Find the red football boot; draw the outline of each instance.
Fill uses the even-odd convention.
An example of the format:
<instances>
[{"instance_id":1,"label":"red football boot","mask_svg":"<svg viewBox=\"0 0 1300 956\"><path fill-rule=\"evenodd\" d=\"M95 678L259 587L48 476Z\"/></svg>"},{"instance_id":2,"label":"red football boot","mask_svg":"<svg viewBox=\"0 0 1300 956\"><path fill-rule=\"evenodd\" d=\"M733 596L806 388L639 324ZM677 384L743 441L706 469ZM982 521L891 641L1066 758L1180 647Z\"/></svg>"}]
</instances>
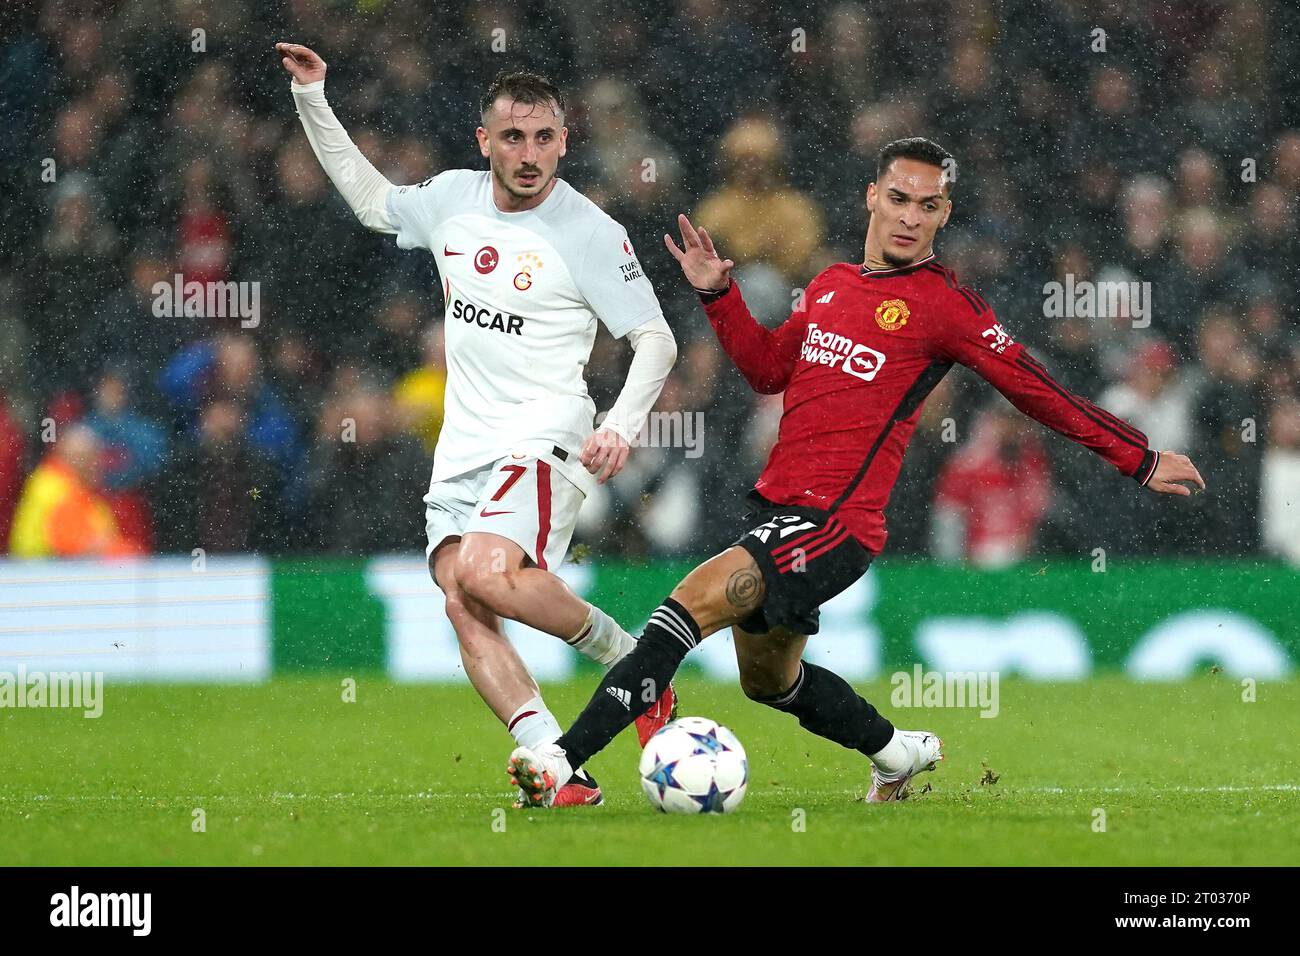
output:
<instances>
[{"instance_id":1,"label":"red football boot","mask_svg":"<svg viewBox=\"0 0 1300 956\"><path fill-rule=\"evenodd\" d=\"M552 804L553 807L579 806L596 806L603 804L603 797L599 786L593 777L580 767L565 785L559 789Z\"/></svg>"},{"instance_id":2,"label":"red football boot","mask_svg":"<svg viewBox=\"0 0 1300 956\"><path fill-rule=\"evenodd\" d=\"M643 715L636 718L635 724L640 746L644 748L652 736L677 717L677 697L671 683L655 703Z\"/></svg>"}]
</instances>

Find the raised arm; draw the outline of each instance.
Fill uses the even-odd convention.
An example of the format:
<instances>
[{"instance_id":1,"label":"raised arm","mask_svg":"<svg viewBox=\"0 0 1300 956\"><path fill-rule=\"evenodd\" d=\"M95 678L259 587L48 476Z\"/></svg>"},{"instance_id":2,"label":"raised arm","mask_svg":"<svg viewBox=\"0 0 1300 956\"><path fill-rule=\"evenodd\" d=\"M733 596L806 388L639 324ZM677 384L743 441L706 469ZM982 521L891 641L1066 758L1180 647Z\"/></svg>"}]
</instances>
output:
<instances>
[{"instance_id":1,"label":"raised arm","mask_svg":"<svg viewBox=\"0 0 1300 956\"><path fill-rule=\"evenodd\" d=\"M309 143L320 164L361 223L373 230L393 235L398 232L387 211L387 197L394 187L365 157L355 145L335 116L324 94L326 63L309 48L297 44L277 43L275 49L282 57L282 65L293 77L291 87L298 113Z\"/></svg>"},{"instance_id":2,"label":"raised arm","mask_svg":"<svg viewBox=\"0 0 1300 956\"><path fill-rule=\"evenodd\" d=\"M946 356L972 369L1001 392L1018 410L1094 452L1151 491L1189 496L1188 483L1204 489L1206 484L1186 455L1151 449L1146 435L1127 422L1060 385L1043 366L1007 333L990 308L981 301L978 307L968 304L954 305L953 316L942 345Z\"/></svg>"},{"instance_id":3,"label":"raised arm","mask_svg":"<svg viewBox=\"0 0 1300 956\"><path fill-rule=\"evenodd\" d=\"M678 223L684 248L679 248L668 234L664 236L666 245L699 295L721 345L754 390L762 394L775 394L784 390L793 371L806 326L806 313L796 313L776 330L770 330L758 323L745 304L738 287L729 277L734 261L720 259L705 228L696 230L685 215L679 215Z\"/></svg>"}]
</instances>

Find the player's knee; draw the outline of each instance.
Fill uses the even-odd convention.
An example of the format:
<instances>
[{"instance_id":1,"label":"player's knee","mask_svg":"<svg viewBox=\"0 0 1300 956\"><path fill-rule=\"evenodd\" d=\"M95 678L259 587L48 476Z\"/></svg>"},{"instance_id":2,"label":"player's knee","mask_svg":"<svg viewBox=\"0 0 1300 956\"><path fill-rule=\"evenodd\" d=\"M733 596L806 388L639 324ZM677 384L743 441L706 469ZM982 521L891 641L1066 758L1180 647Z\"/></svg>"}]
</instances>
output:
<instances>
[{"instance_id":1,"label":"player's knee","mask_svg":"<svg viewBox=\"0 0 1300 956\"><path fill-rule=\"evenodd\" d=\"M496 569L482 562L460 561L455 569L458 588L471 599L481 604L498 615L511 616L509 611L517 585L514 569Z\"/></svg>"},{"instance_id":2,"label":"player's knee","mask_svg":"<svg viewBox=\"0 0 1300 956\"><path fill-rule=\"evenodd\" d=\"M687 581L683 581L672 590L669 596L695 617L700 616L700 612L706 608L708 603L708 594L704 589Z\"/></svg>"},{"instance_id":3,"label":"player's knee","mask_svg":"<svg viewBox=\"0 0 1300 956\"><path fill-rule=\"evenodd\" d=\"M702 630L711 630L720 621L724 621L735 613L728 604L724 593L706 581L689 578L682 582L671 592L670 597L686 609Z\"/></svg>"},{"instance_id":4,"label":"player's knee","mask_svg":"<svg viewBox=\"0 0 1300 956\"><path fill-rule=\"evenodd\" d=\"M762 603L764 588L761 574L751 556L738 547L734 547L711 559L690 573L672 592L671 597L685 607L706 634L718 628L743 619Z\"/></svg>"}]
</instances>

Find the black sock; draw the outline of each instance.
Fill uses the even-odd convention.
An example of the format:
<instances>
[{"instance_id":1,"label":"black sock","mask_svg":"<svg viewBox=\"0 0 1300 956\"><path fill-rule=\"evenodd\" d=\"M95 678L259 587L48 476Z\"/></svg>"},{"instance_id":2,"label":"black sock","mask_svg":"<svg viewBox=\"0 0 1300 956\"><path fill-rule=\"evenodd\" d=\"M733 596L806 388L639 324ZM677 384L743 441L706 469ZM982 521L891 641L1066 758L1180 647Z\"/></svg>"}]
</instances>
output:
<instances>
[{"instance_id":1,"label":"black sock","mask_svg":"<svg viewBox=\"0 0 1300 956\"><path fill-rule=\"evenodd\" d=\"M683 606L670 598L652 613L644 633L633 650L607 672L598 689L572 726L557 742L565 751L571 766L579 766L610 743L619 732L648 710L668 685L686 655L701 639L699 627Z\"/></svg>"},{"instance_id":2,"label":"black sock","mask_svg":"<svg viewBox=\"0 0 1300 956\"><path fill-rule=\"evenodd\" d=\"M803 727L813 733L869 756L882 750L892 738L895 727L868 702L858 695L845 680L832 672L811 663L801 662L800 673L793 686L782 694L767 697L755 696L751 699L795 716Z\"/></svg>"}]
</instances>

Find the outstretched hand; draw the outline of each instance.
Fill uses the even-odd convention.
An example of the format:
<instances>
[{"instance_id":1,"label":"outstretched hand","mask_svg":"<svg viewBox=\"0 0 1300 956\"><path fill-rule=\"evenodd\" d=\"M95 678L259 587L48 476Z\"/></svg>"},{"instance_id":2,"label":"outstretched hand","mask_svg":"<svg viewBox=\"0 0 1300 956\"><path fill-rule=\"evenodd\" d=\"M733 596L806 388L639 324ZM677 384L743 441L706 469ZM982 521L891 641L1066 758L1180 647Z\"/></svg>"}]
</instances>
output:
<instances>
[{"instance_id":1,"label":"outstretched hand","mask_svg":"<svg viewBox=\"0 0 1300 956\"><path fill-rule=\"evenodd\" d=\"M669 251L680 265L688 281L695 289L720 291L726 288L730 280L729 273L735 264L731 259L721 260L706 230L702 227L697 231L683 213L678 215L678 224L684 248L679 248L669 235L665 233L664 240Z\"/></svg>"},{"instance_id":2,"label":"outstretched hand","mask_svg":"<svg viewBox=\"0 0 1300 956\"><path fill-rule=\"evenodd\" d=\"M1206 487L1205 481L1187 456L1172 452L1160 452L1160 458L1154 473L1145 487L1154 492L1188 496L1193 493L1188 484L1194 484L1203 491Z\"/></svg>"},{"instance_id":3,"label":"outstretched hand","mask_svg":"<svg viewBox=\"0 0 1300 956\"><path fill-rule=\"evenodd\" d=\"M327 64L310 48L297 44L281 42L275 44L275 49L282 57L282 64L298 85L305 85L325 79Z\"/></svg>"}]
</instances>

